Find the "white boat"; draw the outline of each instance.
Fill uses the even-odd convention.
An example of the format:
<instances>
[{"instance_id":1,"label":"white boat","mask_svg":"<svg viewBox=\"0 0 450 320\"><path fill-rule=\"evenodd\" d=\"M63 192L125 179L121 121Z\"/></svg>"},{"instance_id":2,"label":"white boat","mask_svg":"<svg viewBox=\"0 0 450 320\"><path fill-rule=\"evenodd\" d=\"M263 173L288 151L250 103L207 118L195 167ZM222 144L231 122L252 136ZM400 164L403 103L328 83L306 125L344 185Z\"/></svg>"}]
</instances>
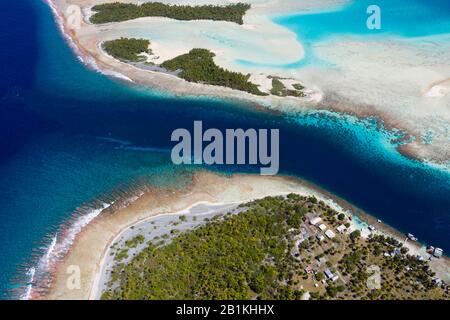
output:
<instances>
[{"instance_id":1,"label":"white boat","mask_svg":"<svg viewBox=\"0 0 450 320\"><path fill-rule=\"evenodd\" d=\"M433 254L434 257L439 258L443 256L443 249L439 248L435 248Z\"/></svg>"},{"instance_id":2,"label":"white boat","mask_svg":"<svg viewBox=\"0 0 450 320\"><path fill-rule=\"evenodd\" d=\"M410 239L412 241L417 241L418 240L413 234L409 233L407 235L408 239Z\"/></svg>"}]
</instances>

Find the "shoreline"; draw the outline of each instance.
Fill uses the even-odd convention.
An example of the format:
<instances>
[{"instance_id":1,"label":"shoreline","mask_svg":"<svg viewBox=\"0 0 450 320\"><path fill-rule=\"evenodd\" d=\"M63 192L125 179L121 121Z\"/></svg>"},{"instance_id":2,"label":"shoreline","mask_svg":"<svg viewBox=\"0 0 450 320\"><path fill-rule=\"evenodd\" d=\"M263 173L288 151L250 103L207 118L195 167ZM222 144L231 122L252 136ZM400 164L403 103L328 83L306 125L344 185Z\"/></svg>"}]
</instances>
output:
<instances>
[{"instance_id":1,"label":"shoreline","mask_svg":"<svg viewBox=\"0 0 450 320\"><path fill-rule=\"evenodd\" d=\"M330 196L307 182L291 177L267 177L247 175L234 175L230 177L225 177L209 172L200 171L192 175L192 182L185 190L169 189L152 189L126 206L121 206L116 210L112 208L107 208L78 234L72 246L63 259L57 263L54 270L52 283L48 291L34 298L39 299L91 299L98 294L94 286L98 285L102 268L108 251L112 243L124 232L134 225L153 219L158 216L179 214L200 203L207 203L213 205L245 202L266 196L285 195L292 192L308 196L313 195L335 209L364 221L361 211L354 212L354 207L343 200ZM70 275L66 273L67 268L74 265L79 265L81 272L81 288L77 290L68 290L66 284ZM433 259L433 267L444 281L449 281L450 264L447 256L440 259ZM401 233L396 233L392 227L376 223L376 227L380 231L402 241ZM423 254L423 248L420 243L408 243L407 246L410 250L410 255ZM352 218L352 226L356 225L356 219Z\"/></svg>"},{"instance_id":2,"label":"shoreline","mask_svg":"<svg viewBox=\"0 0 450 320\"><path fill-rule=\"evenodd\" d=\"M433 144L423 143L422 138L427 127L431 125L428 120L429 115L421 115L426 110L421 106L417 111L411 110L401 117L398 108L390 108L384 109L369 102L358 102L333 91L325 90L313 83L306 83L306 88L311 91L308 98L280 97L271 95L267 97L258 97L245 92L223 87L188 82L175 76L140 68L117 60L105 54L99 48L99 43L117 32L125 32L127 26L138 26L160 18L143 18L127 21L120 28L113 24L98 25L87 24L83 20L81 30L71 30L65 23L63 9L68 2L78 4L83 8L94 3L102 3L107 0L88 1L84 0L46 0L52 6L61 31L81 61L89 67L107 76L113 77L129 85L149 88L175 96L190 97L207 97L223 99L228 102L254 106L258 109L270 111L291 112L298 112L327 110L356 117L361 120L374 116L382 122L388 131L399 130L405 133L405 138L414 138L403 140L407 143L396 146L397 151L404 156L418 161L432 163L448 168L449 151L444 146L449 144L444 135L440 134L435 135ZM244 18L244 26L252 25L251 22L256 19L258 23L257 28L269 22L265 21L273 8L267 8L268 4L256 4ZM227 68L230 61L219 58L218 65ZM295 6L292 1L286 0L287 5L302 11L302 5ZM425 103L435 104L446 97L434 98ZM419 125L420 119L414 119L417 115L427 118L426 123ZM288 7L284 9L277 9L276 14L286 11ZM284 29L287 35L291 32L279 25L279 30ZM307 73L305 79L309 77L308 71L298 71ZM251 74L256 77L260 72L256 72ZM322 3L336 3L330 0ZM162 20L169 24L170 19ZM101 36L104 29L107 35ZM423 105L422 97L418 101ZM270 22L272 27L277 24ZM295 80L303 81L301 77ZM431 87L436 81L429 84ZM422 95L423 91L416 94Z\"/></svg>"},{"instance_id":3,"label":"shoreline","mask_svg":"<svg viewBox=\"0 0 450 320\"><path fill-rule=\"evenodd\" d=\"M120 207L117 212L111 214L114 208L108 209L79 233L77 239L64 259L56 265L54 275L54 281L49 292L36 297L36 299L85 299L89 297L92 280L82 280L83 289L67 292L65 284L68 276L64 271L71 265L76 265L83 261L87 262L81 273L83 279L93 279L95 272L99 267L99 262L109 243L125 228L141 221L159 214L178 212L192 206L199 202L207 202L211 203L247 201L251 199L263 197L267 195L287 193L297 190L304 192L308 189L303 185L297 184L288 179L278 177L271 179L262 179L266 182L262 185L259 176L254 177L241 175L228 178L206 172L201 172L193 175L191 185L183 190L171 189L152 189L128 206ZM102 241L102 245L98 245L97 241ZM234 183L229 181L234 179Z\"/></svg>"},{"instance_id":4,"label":"shoreline","mask_svg":"<svg viewBox=\"0 0 450 320\"><path fill-rule=\"evenodd\" d=\"M123 234L133 227L137 225L146 223L158 218L163 217L183 215L189 216L192 213L185 211L189 211L193 208L199 205L214 206L219 206L235 204L237 205L241 203L224 203L216 202L214 203L206 201L199 201L192 204L187 207L180 210L176 212L170 213L162 213L147 217L137 222L131 223L130 225L123 227L121 231L112 239L109 242L105 248L104 252L102 253L102 257L95 274L92 287L89 294L89 300L96 300L96 296L97 297L101 296L101 292L98 292L101 277L105 264L107 255L111 249L111 245L115 243Z\"/></svg>"}]
</instances>

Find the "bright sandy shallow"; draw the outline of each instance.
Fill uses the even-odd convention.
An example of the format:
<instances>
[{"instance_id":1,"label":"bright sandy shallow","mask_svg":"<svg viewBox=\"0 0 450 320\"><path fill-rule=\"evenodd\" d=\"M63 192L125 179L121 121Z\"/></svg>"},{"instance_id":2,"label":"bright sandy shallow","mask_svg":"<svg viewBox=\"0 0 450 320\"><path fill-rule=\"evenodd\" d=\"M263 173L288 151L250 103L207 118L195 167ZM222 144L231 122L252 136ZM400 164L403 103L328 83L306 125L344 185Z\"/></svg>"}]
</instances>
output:
<instances>
[{"instance_id":1,"label":"bright sandy shallow","mask_svg":"<svg viewBox=\"0 0 450 320\"><path fill-rule=\"evenodd\" d=\"M328 10L349 2L349 0L250 0L252 7L245 16L243 26L225 22L197 21L178 21L162 18L144 18L100 26L84 23L79 30L66 29L71 35L85 61L90 57L94 58L97 66L109 75L116 75L142 85L180 95L193 95L216 96L254 103L279 110L329 109L352 114L362 117L375 115L384 120L387 127L401 129L415 137L416 141L402 147L400 151L422 160L430 160L447 166L450 158L450 86L448 80L450 76L450 35L408 40L393 37L390 41L344 37L315 43L314 49L319 57L334 64L336 67L312 67L280 69L259 66L255 68L236 63L237 58L265 64L288 64L302 59L304 52L301 42L294 33L272 22L270 18L280 14ZM252 74L252 79L264 92L270 90L270 84L265 77L275 75L294 79L304 84L308 89L306 98L257 97L249 94L225 88L189 83L173 76L147 71L125 64L105 55L100 48L100 43L121 36L149 38L154 52L153 60L158 63L186 52L195 47L208 48L216 53L216 63L231 70ZM93 5L117 0L53 0L61 14L71 4L79 5L86 16ZM200 4L230 4L233 0L162 0L167 3ZM423 137L429 132L433 132L432 144L424 143ZM120 0L124 2L138 2L135 0Z\"/></svg>"},{"instance_id":2,"label":"bright sandy shallow","mask_svg":"<svg viewBox=\"0 0 450 320\"><path fill-rule=\"evenodd\" d=\"M197 21L178 21L162 18L144 18L112 24L98 25L83 23L79 30L66 29L71 35L82 56L95 58L96 66L108 74L115 75L138 84L180 95L215 96L249 102L280 110L299 111L314 109L326 109L353 114L362 117L375 115L383 119L387 128L401 129L414 136L416 141L403 146L400 151L422 160L429 160L447 166L450 158L450 86L448 80L450 76L450 35L408 40L393 37L390 41L347 37L326 40L315 44L314 49L319 57L332 63L334 67L310 67L283 69L259 66L255 67L245 66L236 62L238 58L258 63L283 65L301 60L305 53L300 39L291 31L272 22L271 18L277 15L333 9L351 0L250 0L252 7L245 16L243 26L225 22ZM191 83L184 81L173 76L140 69L120 62L104 54L100 48L99 43L121 36L148 38L153 44L154 55L152 60L158 63L186 52L195 47L208 48L216 54L215 62L231 70L251 74L254 82L260 85L262 90L268 92L270 84L265 77L272 75L295 79L308 87L307 98L258 97L231 89ZM62 14L70 4L79 5L86 16L93 5L117 0L52 0ZM167 3L200 4L227 4L238 1L230 0L161 0ZM423 137L429 132L433 132L433 143L424 143ZM140 2L135 0L119 0L123 2Z\"/></svg>"}]
</instances>

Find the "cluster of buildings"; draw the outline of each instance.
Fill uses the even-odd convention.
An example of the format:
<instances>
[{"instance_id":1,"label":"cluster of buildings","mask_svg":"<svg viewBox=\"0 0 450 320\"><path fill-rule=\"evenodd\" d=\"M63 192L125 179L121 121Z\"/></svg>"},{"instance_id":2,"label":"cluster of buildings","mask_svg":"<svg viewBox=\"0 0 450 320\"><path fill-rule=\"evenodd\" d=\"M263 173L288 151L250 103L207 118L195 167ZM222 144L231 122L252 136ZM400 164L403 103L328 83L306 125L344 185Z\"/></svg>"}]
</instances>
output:
<instances>
[{"instance_id":1,"label":"cluster of buildings","mask_svg":"<svg viewBox=\"0 0 450 320\"><path fill-rule=\"evenodd\" d=\"M337 280L339 279L337 278L339 278L337 274L333 274L330 270L330 268L329 270L328 268L324 270L324 275L326 276L327 280L333 281L333 282Z\"/></svg>"},{"instance_id":2,"label":"cluster of buildings","mask_svg":"<svg viewBox=\"0 0 450 320\"><path fill-rule=\"evenodd\" d=\"M340 234L345 234L350 230L343 224L339 225L335 231L325 224L322 218L314 213L307 213L306 218L307 224L302 225L299 230L300 232L296 236L296 250L300 244L307 239L314 238L321 242L327 239L333 240L338 232ZM327 281L337 281L339 278L338 274L334 273L327 263L327 259L322 253L316 257L314 262L305 267L304 271L308 274L317 274L319 270L323 270L324 279L322 280L323 284Z\"/></svg>"},{"instance_id":3,"label":"cluster of buildings","mask_svg":"<svg viewBox=\"0 0 450 320\"><path fill-rule=\"evenodd\" d=\"M437 258L439 258L443 256L443 249L440 248L436 248L432 246L428 246L427 248L427 252L433 256Z\"/></svg>"},{"instance_id":4,"label":"cluster of buildings","mask_svg":"<svg viewBox=\"0 0 450 320\"><path fill-rule=\"evenodd\" d=\"M311 213L306 215L308 216L307 217L310 225L315 226L323 233L317 233L316 236L317 240L322 241L326 238L331 239L335 238L336 234L323 223L322 222L322 218L319 217ZM347 229L344 225L340 225L337 229L337 231L341 233L346 233Z\"/></svg>"},{"instance_id":5,"label":"cluster of buildings","mask_svg":"<svg viewBox=\"0 0 450 320\"><path fill-rule=\"evenodd\" d=\"M301 260L299 247L304 240L316 239L321 244L325 239L334 240L338 233L342 235L347 234L351 231L347 224L342 223L333 229L329 226L327 226L321 217L311 211L310 213L305 214L306 220L299 229L292 229L296 234L294 238L296 242L294 249L293 255L297 260ZM333 242L326 242L319 245L320 249L313 251L320 251L318 255L304 268L305 274L314 274L319 281L313 284L318 287L320 281L324 284L328 282L335 282L339 280L339 273L334 271L332 263L328 262L327 257L321 250L325 251L333 246ZM400 247L393 246L391 251L382 253L387 257L394 257L402 253ZM443 255L443 250L439 248L429 247L426 249L431 255L438 258ZM434 276L433 281L436 285L440 286L443 284L442 280ZM370 232L375 232L376 228L372 225L368 227ZM416 257L419 258L423 259L422 255ZM316 276L321 273L320 279Z\"/></svg>"}]
</instances>

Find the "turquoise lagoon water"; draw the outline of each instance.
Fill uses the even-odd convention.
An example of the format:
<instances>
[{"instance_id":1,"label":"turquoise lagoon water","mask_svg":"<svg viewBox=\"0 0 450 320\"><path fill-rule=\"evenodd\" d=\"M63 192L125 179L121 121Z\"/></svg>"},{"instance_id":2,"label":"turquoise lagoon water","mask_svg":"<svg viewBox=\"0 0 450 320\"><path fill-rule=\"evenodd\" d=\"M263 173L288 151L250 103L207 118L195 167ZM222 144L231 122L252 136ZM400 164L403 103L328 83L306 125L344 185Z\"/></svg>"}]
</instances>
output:
<instances>
[{"instance_id":1,"label":"turquoise lagoon water","mask_svg":"<svg viewBox=\"0 0 450 320\"><path fill-rule=\"evenodd\" d=\"M31 275L34 266L35 276L45 276L47 259L55 259L64 246L70 244L70 237L62 238L61 226L83 226L102 206L142 184L181 186L188 180L193 167L175 167L170 162L170 133L177 128L191 128L194 120L203 120L204 127L227 128L280 128L280 148L281 172L303 178L335 194L403 231L415 233L421 240L450 250L450 172L402 157L395 149L395 143L400 133L384 131L375 118L359 121L354 118L331 113L314 113L299 115L284 115L263 113L215 99L175 98L169 95L127 86L86 68L71 51L58 32L49 8L40 1L24 0L11 3L0 12L0 26L9 32L0 34L2 42L8 44L0 52L3 67L0 86L0 294L2 298L15 297L26 292L30 285L36 284ZM222 173L243 172L256 172L256 167L213 167Z\"/></svg>"},{"instance_id":2,"label":"turquoise lagoon water","mask_svg":"<svg viewBox=\"0 0 450 320\"><path fill-rule=\"evenodd\" d=\"M273 17L275 22L288 28L297 34L298 38L304 46L305 56L301 61L266 66L285 68L297 68L309 65L318 65L331 66L330 62L321 59L315 55L314 46L323 41L331 40L337 37L348 36L357 37L361 40L368 40L383 37L398 37L408 39L419 38L423 37L444 35L448 40L450 36L450 1L444 0L357 0L332 10L326 10L303 14L293 14ZM371 30L367 28L366 21L369 16L366 11L369 5L378 5L381 10L381 30ZM262 65L250 61L238 60L242 65L258 67Z\"/></svg>"}]
</instances>

